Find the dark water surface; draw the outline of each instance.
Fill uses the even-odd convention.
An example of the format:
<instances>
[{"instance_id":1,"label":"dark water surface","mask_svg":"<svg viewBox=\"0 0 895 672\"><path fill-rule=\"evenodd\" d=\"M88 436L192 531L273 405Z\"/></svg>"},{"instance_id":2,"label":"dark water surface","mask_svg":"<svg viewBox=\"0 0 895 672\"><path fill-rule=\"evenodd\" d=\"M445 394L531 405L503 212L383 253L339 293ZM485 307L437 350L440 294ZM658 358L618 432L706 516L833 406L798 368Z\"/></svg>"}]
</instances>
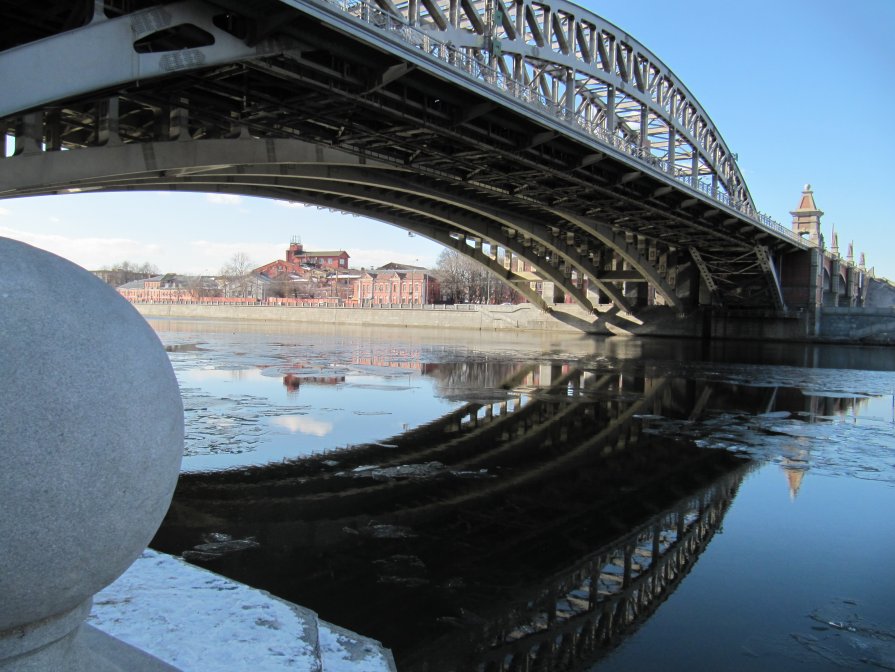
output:
<instances>
[{"instance_id":1,"label":"dark water surface","mask_svg":"<svg viewBox=\"0 0 895 672\"><path fill-rule=\"evenodd\" d=\"M310 608L327 620L382 641L394 651L399 671L548 670L895 670L895 349L691 342L319 327L152 320L173 361L183 393L187 425L185 466L172 507L152 546Z\"/></svg>"}]
</instances>

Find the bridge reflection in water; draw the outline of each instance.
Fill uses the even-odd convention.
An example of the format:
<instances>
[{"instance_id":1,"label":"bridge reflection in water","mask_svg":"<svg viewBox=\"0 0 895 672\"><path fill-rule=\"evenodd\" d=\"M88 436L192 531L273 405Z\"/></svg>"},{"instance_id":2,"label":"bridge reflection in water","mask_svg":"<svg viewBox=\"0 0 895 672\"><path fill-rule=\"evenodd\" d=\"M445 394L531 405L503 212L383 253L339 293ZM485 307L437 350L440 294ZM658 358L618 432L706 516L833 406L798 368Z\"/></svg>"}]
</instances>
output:
<instances>
[{"instance_id":1,"label":"bridge reflection in water","mask_svg":"<svg viewBox=\"0 0 895 672\"><path fill-rule=\"evenodd\" d=\"M315 610L325 619L379 639L394 650L400 671L583 670L644 622L681 583L718 530L751 463L742 457L641 431L652 415L693 420L710 408L735 408L739 411L806 410L804 398L773 389L584 370L563 365L522 368L481 399L394 439L295 461L233 471L183 475L166 521L152 545ZM450 365L439 372L450 379Z\"/></svg>"}]
</instances>

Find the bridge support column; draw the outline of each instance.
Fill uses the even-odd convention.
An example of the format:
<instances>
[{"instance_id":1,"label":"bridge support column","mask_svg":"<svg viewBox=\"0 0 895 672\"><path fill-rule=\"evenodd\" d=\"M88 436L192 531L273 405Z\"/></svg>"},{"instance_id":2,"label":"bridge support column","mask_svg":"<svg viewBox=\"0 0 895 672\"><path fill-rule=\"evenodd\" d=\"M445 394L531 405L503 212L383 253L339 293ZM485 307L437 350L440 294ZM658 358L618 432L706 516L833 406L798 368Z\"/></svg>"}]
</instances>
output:
<instances>
[{"instance_id":1,"label":"bridge support column","mask_svg":"<svg viewBox=\"0 0 895 672\"><path fill-rule=\"evenodd\" d=\"M47 151L59 151L62 147L62 130L59 110L52 110L47 112L45 122L45 146Z\"/></svg>"},{"instance_id":2,"label":"bridge support column","mask_svg":"<svg viewBox=\"0 0 895 672\"><path fill-rule=\"evenodd\" d=\"M43 142L43 132L44 114L40 112L26 114L20 121L19 126L15 134L15 143L14 154L19 155L27 153L37 153L41 151L41 146Z\"/></svg>"},{"instance_id":3,"label":"bridge support column","mask_svg":"<svg viewBox=\"0 0 895 672\"><path fill-rule=\"evenodd\" d=\"M117 145L121 143L119 132L119 98L116 96L97 103L97 128L96 135L97 144L102 145Z\"/></svg>"},{"instance_id":4,"label":"bridge support column","mask_svg":"<svg viewBox=\"0 0 895 672\"><path fill-rule=\"evenodd\" d=\"M829 260L830 286L829 295L824 302L825 306L838 307L839 303L841 288L840 278L841 268L841 261L835 257Z\"/></svg>"},{"instance_id":5,"label":"bridge support column","mask_svg":"<svg viewBox=\"0 0 895 672\"><path fill-rule=\"evenodd\" d=\"M649 293L649 285L644 282L629 282L625 284L625 297L634 308L642 308L648 305Z\"/></svg>"},{"instance_id":6,"label":"bridge support column","mask_svg":"<svg viewBox=\"0 0 895 672\"><path fill-rule=\"evenodd\" d=\"M819 334L821 308L823 304L823 265L822 252L818 247L789 254L782 261L781 283L785 302L790 310L801 311L806 315L805 336L812 337Z\"/></svg>"},{"instance_id":7,"label":"bridge support column","mask_svg":"<svg viewBox=\"0 0 895 672\"><path fill-rule=\"evenodd\" d=\"M544 301L548 305L555 305L558 303L564 303L565 296L561 289L554 282L545 280L541 284L542 288L541 295Z\"/></svg>"},{"instance_id":8,"label":"bridge support column","mask_svg":"<svg viewBox=\"0 0 895 672\"><path fill-rule=\"evenodd\" d=\"M859 294L857 286L857 281L858 273L856 268L852 265L847 265L846 270L846 295L847 305L850 307L855 307L858 303L858 298Z\"/></svg>"}]
</instances>

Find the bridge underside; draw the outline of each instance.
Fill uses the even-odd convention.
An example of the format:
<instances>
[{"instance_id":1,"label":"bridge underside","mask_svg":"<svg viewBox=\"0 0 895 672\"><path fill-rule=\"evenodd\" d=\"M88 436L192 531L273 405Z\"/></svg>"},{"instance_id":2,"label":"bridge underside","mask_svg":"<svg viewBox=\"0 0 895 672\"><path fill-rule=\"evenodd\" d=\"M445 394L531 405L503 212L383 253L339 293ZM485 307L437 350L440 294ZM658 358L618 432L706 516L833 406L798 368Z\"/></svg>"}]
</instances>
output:
<instances>
[{"instance_id":1,"label":"bridge underside","mask_svg":"<svg viewBox=\"0 0 895 672\"><path fill-rule=\"evenodd\" d=\"M0 160L0 198L86 191L131 190L219 191L300 201L371 217L419 233L478 260L536 304L547 307L534 288L532 272L591 311L601 301L625 317L648 303L664 304L682 313L702 302L732 308L785 308L775 267L780 256L793 250L792 243L756 227L719 203L677 188L675 181L637 168L606 147L584 145L470 90L459 87L395 55L358 42L299 11L276 3L230 3L225 27L215 14L199 27L210 35L255 43L275 35L280 46L259 56L208 68L175 69L167 76L115 86L1 119L0 130L16 138L13 154ZM178 44L150 43L144 48L170 55Z\"/></svg>"}]
</instances>

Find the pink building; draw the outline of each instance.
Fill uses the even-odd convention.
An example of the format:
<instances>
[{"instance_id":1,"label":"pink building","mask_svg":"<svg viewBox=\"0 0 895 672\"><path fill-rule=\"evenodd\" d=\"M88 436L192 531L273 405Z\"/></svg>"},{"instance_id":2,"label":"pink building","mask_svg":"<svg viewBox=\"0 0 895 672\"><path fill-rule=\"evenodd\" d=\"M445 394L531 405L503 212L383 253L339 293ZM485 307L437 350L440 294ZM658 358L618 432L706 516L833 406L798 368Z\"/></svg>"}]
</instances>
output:
<instances>
[{"instance_id":1,"label":"pink building","mask_svg":"<svg viewBox=\"0 0 895 672\"><path fill-rule=\"evenodd\" d=\"M198 276L179 276L175 274L167 274L144 279L135 280L117 288L118 292L127 299L133 302L164 302L195 301L203 298L220 296L220 290L213 278Z\"/></svg>"},{"instance_id":2,"label":"pink building","mask_svg":"<svg viewBox=\"0 0 895 672\"><path fill-rule=\"evenodd\" d=\"M402 267L395 264L389 264L379 269L362 272L360 279L356 281L354 297L359 305L378 305L401 304L423 305L440 302L441 294L438 280L427 269L408 267Z\"/></svg>"}]
</instances>

